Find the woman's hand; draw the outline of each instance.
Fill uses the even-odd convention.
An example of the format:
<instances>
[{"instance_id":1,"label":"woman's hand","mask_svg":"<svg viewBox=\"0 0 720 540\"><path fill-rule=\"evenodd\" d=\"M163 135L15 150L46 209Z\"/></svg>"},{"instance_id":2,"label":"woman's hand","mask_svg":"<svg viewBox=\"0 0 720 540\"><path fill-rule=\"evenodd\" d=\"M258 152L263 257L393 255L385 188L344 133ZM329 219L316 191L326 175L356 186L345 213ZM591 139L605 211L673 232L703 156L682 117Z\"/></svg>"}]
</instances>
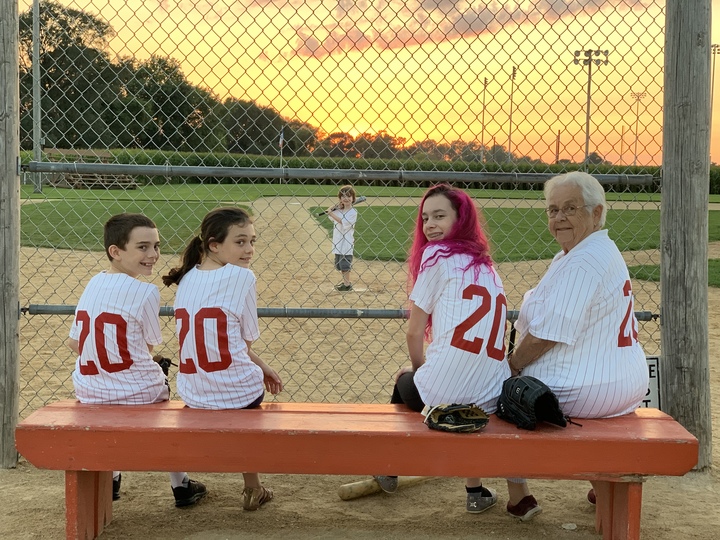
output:
<instances>
[{"instance_id":1,"label":"woman's hand","mask_svg":"<svg viewBox=\"0 0 720 540\"><path fill-rule=\"evenodd\" d=\"M406 373L410 373L414 372L413 366L409 365L401 368L396 372L395 377L395 381L397 382L400 377L401 376Z\"/></svg>"}]
</instances>

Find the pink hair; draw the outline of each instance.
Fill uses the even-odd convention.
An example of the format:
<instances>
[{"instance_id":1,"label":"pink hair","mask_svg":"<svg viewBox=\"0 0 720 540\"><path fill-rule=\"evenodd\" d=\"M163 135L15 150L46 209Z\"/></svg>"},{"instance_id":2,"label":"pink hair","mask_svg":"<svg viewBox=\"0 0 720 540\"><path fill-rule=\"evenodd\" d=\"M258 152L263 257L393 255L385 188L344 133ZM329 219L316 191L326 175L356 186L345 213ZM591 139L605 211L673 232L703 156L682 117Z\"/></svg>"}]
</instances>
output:
<instances>
[{"instance_id":1,"label":"pink hair","mask_svg":"<svg viewBox=\"0 0 720 540\"><path fill-rule=\"evenodd\" d=\"M434 265L441 259L450 257L456 254L468 254L471 259L469 263L463 270L474 268L476 279L483 266L492 267L493 263L490 253L489 243L481 225L481 219L480 212L469 195L463 191L446 184L438 184L429 188L424 195L419 208L414 233L413 242L409 251L408 264L409 268L408 287L411 292L421 270ZM448 199L457 216L457 219L448 235L444 239L431 242L427 240L423 230L423 220L422 215L425 202L429 197L442 196ZM430 244L442 246L422 265L422 259L425 248ZM425 335L429 337L433 319L429 317Z\"/></svg>"}]
</instances>

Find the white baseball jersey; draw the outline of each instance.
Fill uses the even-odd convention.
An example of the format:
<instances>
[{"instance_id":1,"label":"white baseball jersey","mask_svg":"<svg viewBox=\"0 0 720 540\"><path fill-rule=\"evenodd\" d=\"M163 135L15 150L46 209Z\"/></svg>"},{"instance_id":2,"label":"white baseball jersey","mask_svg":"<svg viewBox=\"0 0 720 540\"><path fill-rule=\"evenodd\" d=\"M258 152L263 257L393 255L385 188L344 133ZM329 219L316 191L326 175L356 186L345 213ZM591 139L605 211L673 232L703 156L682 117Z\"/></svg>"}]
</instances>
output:
<instances>
[{"instance_id":1,"label":"white baseball jersey","mask_svg":"<svg viewBox=\"0 0 720 540\"><path fill-rule=\"evenodd\" d=\"M352 208L346 211L344 210L337 210L334 212L342 221L339 223L333 219L334 228L333 229L333 248L332 253L339 255L353 255L355 225L357 221L358 214L356 208Z\"/></svg>"},{"instance_id":2,"label":"white baseball jersey","mask_svg":"<svg viewBox=\"0 0 720 540\"><path fill-rule=\"evenodd\" d=\"M520 342L529 331L535 337L559 343L525 368L522 373L542 380L556 393L564 413L576 418L597 418L617 416L633 411L639 406L648 389L648 370L644 352L637 339L638 324L634 314L634 306L629 273L621 254L605 229L593 233L568 252L556 255L547 272L536 288L526 292L516 325Z\"/></svg>"},{"instance_id":3,"label":"white baseball jersey","mask_svg":"<svg viewBox=\"0 0 720 540\"><path fill-rule=\"evenodd\" d=\"M160 295L156 285L143 282L122 273L111 273L101 272L90 280L79 300L69 338L79 341L80 352L72 377L77 399L84 403L101 404L146 404L166 400L169 396L166 378L158 364L154 362L147 346L162 344L159 316Z\"/></svg>"},{"instance_id":4,"label":"white baseball jersey","mask_svg":"<svg viewBox=\"0 0 720 540\"><path fill-rule=\"evenodd\" d=\"M260 335L257 315L256 278L249 269L227 264L221 268L214 270L191 269L180 281L174 305L177 332L180 344L180 363L176 390L188 406L207 409L222 409L245 408L264 393L264 377L261 368L250 359L246 341L255 341Z\"/></svg>"},{"instance_id":5,"label":"white baseball jersey","mask_svg":"<svg viewBox=\"0 0 720 540\"><path fill-rule=\"evenodd\" d=\"M489 413L495 412L503 381L510 376L509 366L505 360L505 336L507 304L501 279L492 267L483 266L476 278L474 269L463 270L471 260L467 254L438 259L434 265L426 268L425 264L440 247L428 246L423 255L421 269L410 297L416 306L432 316L432 340L425 353L426 361L416 372L414 380L424 404L433 405L444 403L475 403Z\"/></svg>"}]
</instances>

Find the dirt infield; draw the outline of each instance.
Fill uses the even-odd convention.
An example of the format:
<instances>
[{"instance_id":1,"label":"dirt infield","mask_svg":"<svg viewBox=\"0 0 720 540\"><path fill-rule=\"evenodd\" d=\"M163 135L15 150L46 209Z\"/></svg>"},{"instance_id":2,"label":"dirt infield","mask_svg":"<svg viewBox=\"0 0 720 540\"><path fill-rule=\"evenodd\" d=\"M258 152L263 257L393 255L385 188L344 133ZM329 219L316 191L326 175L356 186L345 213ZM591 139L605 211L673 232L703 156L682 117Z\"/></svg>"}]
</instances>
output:
<instances>
[{"instance_id":1,"label":"dirt infield","mask_svg":"<svg viewBox=\"0 0 720 540\"><path fill-rule=\"evenodd\" d=\"M337 498L337 487L355 477L266 475L264 481L276 490L276 500L256 513L241 511L241 475L193 474L208 485L210 494L197 508L175 510L166 473L124 473L122 499L114 504L114 521L101 538L108 539L134 538L211 540L249 538L269 539L431 539L595 539L593 509L585 500L587 482L539 481L530 484L545 512L528 524L515 523L503 512L507 496L503 480L489 479L485 483L499 491L500 504L481 516L465 514L462 479L441 479L408 488L392 496L381 494L346 503ZM406 361L402 320L336 320L264 319L259 352L279 370L289 388L277 399L303 401L387 401L393 372ZM343 295L332 288L338 277L332 268L327 235L300 206L273 199L262 199L252 204L260 240L253 268L257 275L260 306L379 308L399 309L405 305L405 269L399 264L357 260L355 267L358 292ZM720 477L715 473L694 473L682 479L650 479L645 486L642 538L647 540L714 539L720 526ZM63 475L55 471L38 471L22 460L16 470L0 470L0 530L3 538L17 539L62 538L64 529ZM45 402L73 396L69 379L74 360L64 345L71 320L70 316L26 315L21 324L22 382L21 406L24 416ZM105 267L104 254L87 254L22 248L21 304L75 304L87 278ZM717 362L720 347L720 290L710 289L710 382L713 399L714 463L720 464L720 373ZM499 265L511 305L518 303L522 293L534 284L547 266L547 261ZM633 284L641 303L659 306L659 291ZM169 354L176 349L172 326L167 319L163 332ZM153 280L161 287L163 302L171 306L174 291L161 286L157 274ZM639 259L656 262L658 253L630 254L632 265ZM164 259L160 274L177 261ZM492 460L492 456L469 456L465 458ZM657 324L651 323L647 332L657 332ZM711 246L711 253L718 257L719 246Z\"/></svg>"}]
</instances>

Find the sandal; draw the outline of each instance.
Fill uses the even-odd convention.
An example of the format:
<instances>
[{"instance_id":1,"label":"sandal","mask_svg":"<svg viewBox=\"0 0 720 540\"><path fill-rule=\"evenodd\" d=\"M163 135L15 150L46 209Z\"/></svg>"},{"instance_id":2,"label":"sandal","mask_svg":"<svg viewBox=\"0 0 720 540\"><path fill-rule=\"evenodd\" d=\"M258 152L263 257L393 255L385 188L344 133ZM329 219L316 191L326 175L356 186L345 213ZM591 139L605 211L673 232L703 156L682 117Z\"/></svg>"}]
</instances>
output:
<instances>
[{"instance_id":1,"label":"sandal","mask_svg":"<svg viewBox=\"0 0 720 540\"><path fill-rule=\"evenodd\" d=\"M243 509L249 511L257 510L261 506L273 499L273 493L272 489L261 486L256 488L248 487L244 488L243 493Z\"/></svg>"}]
</instances>

